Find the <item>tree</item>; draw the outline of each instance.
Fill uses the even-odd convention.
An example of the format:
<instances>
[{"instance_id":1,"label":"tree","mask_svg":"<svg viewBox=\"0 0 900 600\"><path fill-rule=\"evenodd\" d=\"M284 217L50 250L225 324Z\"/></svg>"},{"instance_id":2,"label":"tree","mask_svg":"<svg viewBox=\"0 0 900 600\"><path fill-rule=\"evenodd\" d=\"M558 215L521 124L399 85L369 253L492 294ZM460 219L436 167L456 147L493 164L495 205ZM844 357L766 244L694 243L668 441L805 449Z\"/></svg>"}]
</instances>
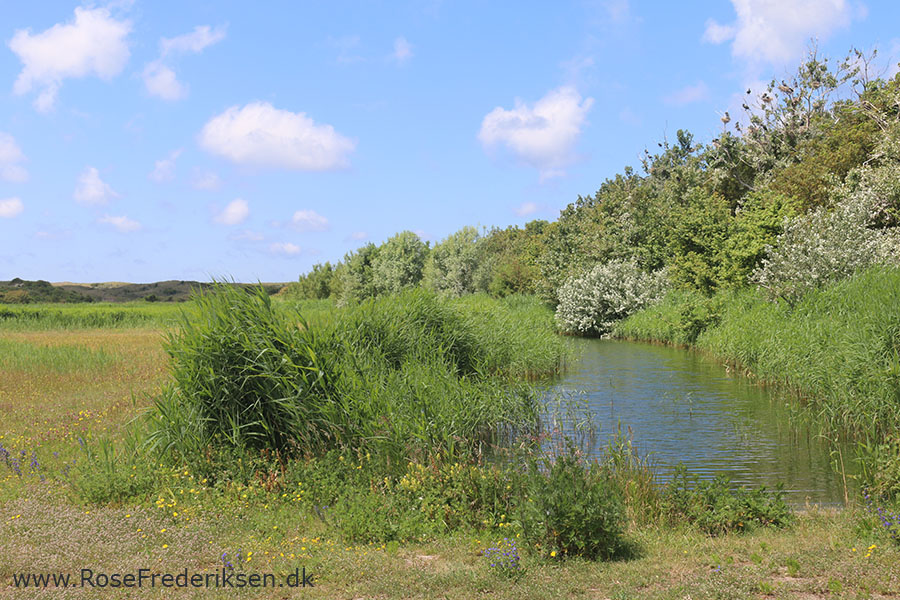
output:
<instances>
[{"instance_id":1,"label":"tree","mask_svg":"<svg viewBox=\"0 0 900 600\"><path fill-rule=\"evenodd\" d=\"M387 294L396 293L407 287L418 285L422 279L424 266L429 247L414 233L410 231L403 231L388 239L384 244L379 247L376 255L372 261L372 282L376 294Z\"/></svg>"},{"instance_id":2,"label":"tree","mask_svg":"<svg viewBox=\"0 0 900 600\"><path fill-rule=\"evenodd\" d=\"M340 275L340 283L342 290L340 296L341 303L345 303L350 300L362 300L376 296L376 288L374 284L374 265L380 249L370 242L356 251L345 255Z\"/></svg>"},{"instance_id":3,"label":"tree","mask_svg":"<svg viewBox=\"0 0 900 600\"><path fill-rule=\"evenodd\" d=\"M426 286L440 293L455 297L476 291L476 272L483 258L482 240L474 226L466 226L446 238L432 249L425 266L424 277Z\"/></svg>"}]
</instances>

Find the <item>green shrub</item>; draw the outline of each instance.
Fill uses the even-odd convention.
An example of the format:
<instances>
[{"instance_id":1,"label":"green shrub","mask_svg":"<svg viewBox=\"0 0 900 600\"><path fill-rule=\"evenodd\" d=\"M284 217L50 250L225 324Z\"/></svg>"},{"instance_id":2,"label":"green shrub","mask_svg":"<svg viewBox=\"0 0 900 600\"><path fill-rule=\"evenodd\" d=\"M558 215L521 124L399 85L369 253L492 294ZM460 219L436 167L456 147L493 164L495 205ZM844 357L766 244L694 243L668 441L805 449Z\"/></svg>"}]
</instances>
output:
<instances>
[{"instance_id":1,"label":"green shrub","mask_svg":"<svg viewBox=\"0 0 900 600\"><path fill-rule=\"evenodd\" d=\"M710 535L719 535L731 532L742 532L761 526L783 527L790 522L791 514L784 500L784 494L780 486L773 492L767 492L764 486L751 490L743 487L733 490L727 477L719 475L712 480L698 482L697 478L689 476L684 466L680 465L663 491L662 504L671 521L691 523Z\"/></svg>"},{"instance_id":2,"label":"green shrub","mask_svg":"<svg viewBox=\"0 0 900 600\"><path fill-rule=\"evenodd\" d=\"M525 541L531 546L538 545L545 555L555 552L560 555L607 559L612 558L624 548L625 507L608 471L596 463L584 464L571 449L549 464L531 462L526 485L526 496L520 505L519 516Z\"/></svg>"},{"instance_id":3,"label":"green shrub","mask_svg":"<svg viewBox=\"0 0 900 600\"><path fill-rule=\"evenodd\" d=\"M468 226L450 235L432 248L424 267L424 285L440 293L455 297L474 292L476 287L476 273L483 258L483 244L476 228Z\"/></svg>"},{"instance_id":4,"label":"green shrub","mask_svg":"<svg viewBox=\"0 0 900 600\"><path fill-rule=\"evenodd\" d=\"M831 210L820 208L786 225L782 234L778 236L775 246L752 276L752 280L765 290L769 298L781 298L792 304L797 303L808 292L829 282L844 279L864 269L880 264L897 263L899 245L897 231L871 229L880 199L877 195L861 192L851 195Z\"/></svg>"},{"instance_id":5,"label":"green shrub","mask_svg":"<svg viewBox=\"0 0 900 600\"><path fill-rule=\"evenodd\" d=\"M418 235L410 231L403 231L391 237L378 247L378 251L372 262L372 280L376 294L393 294L409 287L417 286L422 280L425 262L429 252L428 246L420 239Z\"/></svg>"},{"instance_id":6,"label":"green shrub","mask_svg":"<svg viewBox=\"0 0 900 600\"><path fill-rule=\"evenodd\" d=\"M277 295L281 297L292 300L320 300L334 296L335 289L336 271L330 262L314 264L312 271L300 276L297 282L288 283Z\"/></svg>"}]
</instances>

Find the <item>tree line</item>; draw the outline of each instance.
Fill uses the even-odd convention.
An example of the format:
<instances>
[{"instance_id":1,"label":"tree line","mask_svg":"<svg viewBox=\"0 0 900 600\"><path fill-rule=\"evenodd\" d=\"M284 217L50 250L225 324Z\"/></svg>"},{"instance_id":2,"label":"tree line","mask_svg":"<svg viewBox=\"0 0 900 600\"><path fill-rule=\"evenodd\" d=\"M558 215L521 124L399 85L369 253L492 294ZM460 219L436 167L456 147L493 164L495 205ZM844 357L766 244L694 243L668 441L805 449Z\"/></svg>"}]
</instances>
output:
<instances>
[{"instance_id":1,"label":"tree line","mask_svg":"<svg viewBox=\"0 0 900 600\"><path fill-rule=\"evenodd\" d=\"M709 295L724 289L757 286L772 299L793 303L811 289L874 264L896 262L900 252L900 75L886 78L873 75L874 56L855 51L834 64L813 48L791 78L771 81L760 95L747 90L739 116L721 115L721 133L708 143L698 143L690 132L678 129L674 140L663 139L653 151L645 150L639 169L629 167L603 183L593 196L580 197L563 209L555 221L534 220L524 225L482 230L466 226L432 246L410 231L400 232L379 245L370 243L346 255L341 262L318 264L284 292L299 298L334 298L346 304L420 285L451 297L480 292L496 296L534 293L555 306L561 329L588 334L605 334L612 322L662 296L669 289L690 289Z\"/></svg>"}]
</instances>

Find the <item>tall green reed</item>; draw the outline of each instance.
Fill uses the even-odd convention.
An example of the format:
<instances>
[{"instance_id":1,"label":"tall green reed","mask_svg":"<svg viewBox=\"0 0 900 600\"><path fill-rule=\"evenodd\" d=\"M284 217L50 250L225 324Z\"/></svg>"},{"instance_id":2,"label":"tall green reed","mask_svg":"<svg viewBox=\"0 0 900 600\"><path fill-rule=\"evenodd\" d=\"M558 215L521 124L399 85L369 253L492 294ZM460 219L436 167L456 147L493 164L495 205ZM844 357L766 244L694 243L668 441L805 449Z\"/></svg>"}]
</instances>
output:
<instances>
[{"instance_id":1,"label":"tall green reed","mask_svg":"<svg viewBox=\"0 0 900 600\"><path fill-rule=\"evenodd\" d=\"M221 284L195 298L196 310L183 316L177 329L170 334L166 347L170 356L174 384L158 397L151 415L151 445L184 458L224 447L312 456L334 448L364 449L389 466L434 456L478 456L503 434L536 427L539 401L534 389L516 377L549 375L557 371L562 351L547 310L541 315L534 305L524 310L484 297L472 304L450 301L423 290L413 290L317 315L315 324L306 321L293 303L273 303L261 288L250 294ZM518 324L516 312L541 316L536 323ZM512 332L510 345L497 342Z\"/></svg>"}]
</instances>

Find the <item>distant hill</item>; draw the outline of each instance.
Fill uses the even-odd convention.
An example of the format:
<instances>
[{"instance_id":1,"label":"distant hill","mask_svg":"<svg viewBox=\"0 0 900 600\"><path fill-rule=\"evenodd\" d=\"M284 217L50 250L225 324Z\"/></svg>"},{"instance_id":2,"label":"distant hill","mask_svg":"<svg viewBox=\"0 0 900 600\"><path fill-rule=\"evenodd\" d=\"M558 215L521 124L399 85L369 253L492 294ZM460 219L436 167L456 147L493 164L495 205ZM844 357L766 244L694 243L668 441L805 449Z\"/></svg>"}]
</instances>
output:
<instances>
[{"instance_id":1,"label":"distant hill","mask_svg":"<svg viewBox=\"0 0 900 600\"><path fill-rule=\"evenodd\" d=\"M85 284L68 282L52 283L43 280L29 281L17 278L10 281L0 281L0 304L55 302L65 303L80 302L126 302L139 300L152 301L178 302L189 299L193 291L208 288L212 284L193 281L173 280L150 283L136 283L110 282ZM262 284L271 295L276 293L286 284L278 283L266 283ZM254 286L257 284L234 284L240 287Z\"/></svg>"}]
</instances>

